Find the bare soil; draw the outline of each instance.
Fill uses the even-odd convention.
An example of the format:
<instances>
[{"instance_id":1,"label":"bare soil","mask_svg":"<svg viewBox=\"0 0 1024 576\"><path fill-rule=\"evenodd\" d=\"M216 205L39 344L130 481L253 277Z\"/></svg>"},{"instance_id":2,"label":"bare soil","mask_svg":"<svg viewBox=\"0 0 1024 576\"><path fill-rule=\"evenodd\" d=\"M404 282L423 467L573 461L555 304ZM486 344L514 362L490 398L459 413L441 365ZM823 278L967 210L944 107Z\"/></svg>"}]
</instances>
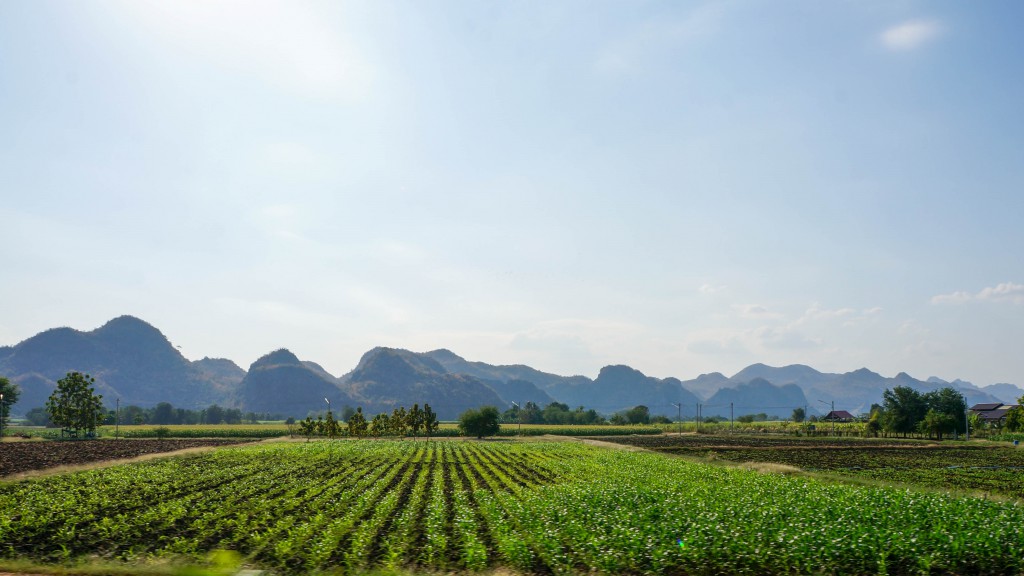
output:
<instances>
[{"instance_id":1,"label":"bare soil","mask_svg":"<svg viewBox=\"0 0 1024 576\"><path fill-rule=\"evenodd\" d=\"M7 442L0 444L0 478L41 470L91 464L101 462L131 459L148 455L175 452L187 449L214 447L242 443L248 440L220 439L140 439L138 440L94 440L27 442Z\"/></svg>"}]
</instances>

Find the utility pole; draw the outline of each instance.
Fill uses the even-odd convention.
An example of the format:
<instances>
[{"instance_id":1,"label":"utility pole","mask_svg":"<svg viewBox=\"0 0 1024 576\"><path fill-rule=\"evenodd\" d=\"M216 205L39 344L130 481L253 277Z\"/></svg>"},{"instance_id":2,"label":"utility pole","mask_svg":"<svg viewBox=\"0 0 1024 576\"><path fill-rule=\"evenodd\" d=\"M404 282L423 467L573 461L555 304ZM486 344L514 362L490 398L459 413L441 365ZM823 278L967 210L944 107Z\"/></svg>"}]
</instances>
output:
<instances>
[{"instance_id":1,"label":"utility pole","mask_svg":"<svg viewBox=\"0 0 1024 576\"><path fill-rule=\"evenodd\" d=\"M970 440L969 431L969 424L970 426L969 417L969 409L965 409L965 440L968 441Z\"/></svg>"},{"instance_id":2,"label":"utility pole","mask_svg":"<svg viewBox=\"0 0 1024 576\"><path fill-rule=\"evenodd\" d=\"M734 414L734 403L730 401L730 432L734 431L733 430Z\"/></svg>"},{"instance_id":3,"label":"utility pole","mask_svg":"<svg viewBox=\"0 0 1024 576\"><path fill-rule=\"evenodd\" d=\"M835 433L835 420L834 399L831 402L831 410L830 414L831 418L830 419L832 423L832 432L831 432L834 437ZM823 404L829 405L829 403L819 399L818 401Z\"/></svg>"},{"instance_id":4,"label":"utility pole","mask_svg":"<svg viewBox=\"0 0 1024 576\"><path fill-rule=\"evenodd\" d=\"M116 399L115 418L115 439L119 439L119 398Z\"/></svg>"},{"instance_id":5,"label":"utility pole","mask_svg":"<svg viewBox=\"0 0 1024 576\"><path fill-rule=\"evenodd\" d=\"M513 401L512 403L517 409L518 421L518 425L517 436L521 436L522 413L522 409L520 405Z\"/></svg>"},{"instance_id":6,"label":"utility pole","mask_svg":"<svg viewBox=\"0 0 1024 576\"><path fill-rule=\"evenodd\" d=\"M678 408L678 414L677 418L679 425L679 433L681 436L682 432L681 407L681 403L671 403Z\"/></svg>"},{"instance_id":7,"label":"utility pole","mask_svg":"<svg viewBox=\"0 0 1024 576\"><path fill-rule=\"evenodd\" d=\"M3 395L4 394L0 393L0 441L2 441L3 437L4 411L4 400Z\"/></svg>"}]
</instances>

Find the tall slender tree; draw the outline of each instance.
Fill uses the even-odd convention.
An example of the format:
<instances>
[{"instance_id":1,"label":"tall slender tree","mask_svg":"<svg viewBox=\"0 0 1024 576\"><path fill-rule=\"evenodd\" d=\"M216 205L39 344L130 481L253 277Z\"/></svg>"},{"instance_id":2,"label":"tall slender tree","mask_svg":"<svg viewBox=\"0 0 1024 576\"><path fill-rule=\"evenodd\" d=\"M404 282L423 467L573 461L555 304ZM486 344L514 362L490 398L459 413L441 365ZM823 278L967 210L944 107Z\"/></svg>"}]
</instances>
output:
<instances>
[{"instance_id":1,"label":"tall slender tree","mask_svg":"<svg viewBox=\"0 0 1024 576\"><path fill-rule=\"evenodd\" d=\"M368 428L368 424L362 411L362 407L358 407L356 411L348 421L349 435L353 437L362 437L366 436Z\"/></svg>"},{"instance_id":2,"label":"tall slender tree","mask_svg":"<svg viewBox=\"0 0 1024 576\"><path fill-rule=\"evenodd\" d=\"M430 405L425 403L423 410L423 420L425 432L429 440L431 433L438 431L439 423L436 415L431 408Z\"/></svg>"},{"instance_id":3,"label":"tall slender tree","mask_svg":"<svg viewBox=\"0 0 1024 576\"><path fill-rule=\"evenodd\" d=\"M423 428L423 418L424 412L419 408L418 403L415 403L412 408L408 412L406 418L408 427L412 432L415 439L420 429Z\"/></svg>"}]
</instances>

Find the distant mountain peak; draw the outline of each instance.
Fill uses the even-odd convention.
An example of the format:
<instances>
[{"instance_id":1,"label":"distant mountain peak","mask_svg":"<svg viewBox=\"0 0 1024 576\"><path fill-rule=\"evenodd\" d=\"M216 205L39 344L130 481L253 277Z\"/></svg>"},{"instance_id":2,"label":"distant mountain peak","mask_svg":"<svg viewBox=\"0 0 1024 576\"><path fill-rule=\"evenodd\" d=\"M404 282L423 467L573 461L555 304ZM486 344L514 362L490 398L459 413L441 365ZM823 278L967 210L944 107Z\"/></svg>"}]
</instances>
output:
<instances>
[{"instance_id":1,"label":"distant mountain peak","mask_svg":"<svg viewBox=\"0 0 1024 576\"><path fill-rule=\"evenodd\" d=\"M426 356L416 354L407 350L383 347L375 347L363 355L357 366L347 377L352 381L374 381L383 379L396 378L408 380L424 374L447 374L448 372L438 361Z\"/></svg>"},{"instance_id":2,"label":"distant mountain peak","mask_svg":"<svg viewBox=\"0 0 1024 576\"><path fill-rule=\"evenodd\" d=\"M852 375L859 376L881 376L873 371L865 367L863 367L853 371L849 373Z\"/></svg>"},{"instance_id":3,"label":"distant mountain peak","mask_svg":"<svg viewBox=\"0 0 1024 576\"><path fill-rule=\"evenodd\" d=\"M181 355L171 344L165 335L156 327L138 318L128 315L124 315L113 319L88 334L107 344L116 348L154 351L163 349L177 357Z\"/></svg>"},{"instance_id":4,"label":"distant mountain peak","mask_svg":"<svg viewBox=\"0 0 1024 576\"><path fill-rule=\"evenodd\" d=\"M466 360L450 350L445 348L438 349L425 353L440 362L459 361L464 361Z\"/></svg>"},{"instance_id":5,"label":"distant mountain peak","mask_svg":"<svg viewBox=\"0 0 1024 576\"><path fill-rule=\"evenodd\" d=\"M598 377L605 376L620 375L626 375L638 377L645 377L645 375L640 371L629 366L619 364L621 365L608 365L601 368Z\"/></svg>"},{"instance_id":6,"label":"distant mountain peak","mask_svg":"<svg viewBox=\"0 0 1024 576\"><path fill-rule=\"evenodd\" d=\"M281 348L265 355L261 357L251 365L250 370L282 365L292 365L303 366L298 357L285 348Z\"/></svg>"},{"instance_id":7,"label":"distant mountain peak","mask_svg":"<svg viewBox=\"0 0 1024 576\"><path fill-rule=\"evenodd\" d=\"M710 379L715 380L728 379L723 373L719 372L712 372L708 373L701 374L695 379L699 381Z\"/></svg>"},{"instance_id":8,"label":"distant mountain peak","mask_svg":"<svg viewBox=\"0 0 1024 576\"><path fill-rule=\"evenodd\" d=\"M123 315L114 318L108 321L96 330L99 331L104 331L130 329L146 329L159 332L159 330L147 322L131 315Z\"/></svg>"}]
</instances>

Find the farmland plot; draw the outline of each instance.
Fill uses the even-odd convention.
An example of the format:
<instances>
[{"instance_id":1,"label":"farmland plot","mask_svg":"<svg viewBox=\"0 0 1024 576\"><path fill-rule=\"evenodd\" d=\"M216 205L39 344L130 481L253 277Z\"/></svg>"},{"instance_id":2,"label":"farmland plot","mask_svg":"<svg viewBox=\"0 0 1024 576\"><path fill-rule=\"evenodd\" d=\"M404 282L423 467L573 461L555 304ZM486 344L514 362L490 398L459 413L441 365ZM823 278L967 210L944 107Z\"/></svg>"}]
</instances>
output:
<instances>
[{"instance_id":1,"label":"farmland plot","mask_svg":"<svg viewBox=\"0 0 1024 576\"><path fill-rule=\"evenodd\" d=\"M863 489L679 461L654 454L611 451L573 443L374 442L365 441L253 446L0 485L0 509L15 512L0 516L0 557L58 561L94 556L130 560L151 557L200 558L213 549L236 549L249 564L285 574L391 566L444 570L476 570L505 565L523 572L692 573L1019 573L1024 567L1024 508L1009 504L882 488Z\"/></svg>"},{"instance_id":2,"label":"farmland plot","mask_svg":"<svg viewBox=\"0 0 1024 576\"><path fill-rule=\"evenodd\" d=\"M754 436L694 436L672 437L664 436L647 438L632 437L601 440L646 448L670 454L712 458L733 462L765 462L793 466L809 471L821 471L893 482L901 482L955 490L980 491L1024 500L1024 450L995 444L936 443L892 439L870 440L762 438Z\"/></svg>"},{"instance_id":3,"label":"farmland plot","mask_svg":"<svg viewBox=\"0 0 1024 576\"><path fill-rule=\"evenodd\" d=\"M25 472L61 466L88 464L110 460L125 459L151 454L155 454L193 448L222 446L242 442L238 440L178 440L134 440L130 441L88 440L61 442L34 442L4 443L0 448L0 477Z\"/></svg>"}]
</instances>

